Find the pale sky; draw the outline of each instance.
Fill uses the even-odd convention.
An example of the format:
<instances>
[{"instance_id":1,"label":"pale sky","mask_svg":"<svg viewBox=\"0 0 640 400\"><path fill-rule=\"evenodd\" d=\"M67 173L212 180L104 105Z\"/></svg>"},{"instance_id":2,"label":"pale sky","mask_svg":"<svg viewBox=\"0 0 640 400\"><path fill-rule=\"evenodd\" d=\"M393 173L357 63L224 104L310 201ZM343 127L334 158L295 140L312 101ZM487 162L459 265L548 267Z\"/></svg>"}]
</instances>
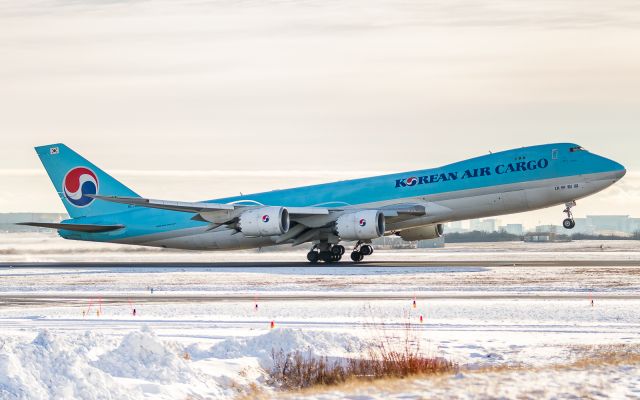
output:
<instances>
[{"instance_id":1,"label":"pale sky","mask_svg":"<svg viewBox=\"0 0 640 400\"><path fill-rule=\"evenodd\" d=\"M476 1L374 0L240 1L102 1L0 0L0 145L0 211L63 211L31 147L60 140L122 179L143 195L180 200L196 200L366 175L432 167L497 150L556 141L573 141L624 164L631 172L617 187L578 204L576 216L592 213L640 214L640 162L636 155L640 139L640 13L639 1ZM505 222L560 223L562 216L560 209L502 218Z\"/></svg>"}]
</instances>

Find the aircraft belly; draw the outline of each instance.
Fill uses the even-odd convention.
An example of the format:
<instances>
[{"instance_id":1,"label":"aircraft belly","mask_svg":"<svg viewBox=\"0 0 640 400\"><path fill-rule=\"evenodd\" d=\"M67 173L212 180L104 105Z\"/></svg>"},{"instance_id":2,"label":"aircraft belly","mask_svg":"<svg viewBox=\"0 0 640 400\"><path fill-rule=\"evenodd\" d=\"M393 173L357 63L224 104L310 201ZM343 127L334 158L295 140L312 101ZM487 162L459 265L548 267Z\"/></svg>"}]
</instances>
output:
<instances>
[{"instance_id":1,"label":"aircraft belly","mask_svg":"<svg viewBox=\"0 0 640 400\"><path fill-rule=\"evenodd\" d=\"M529 209L529 206L525 190L517 190L515 191L504 192L452 199L443 203L443 205L447 206L455 211L456 217L460 214L471 218L479 214L492 214L497 212L511 213Z\"/></svg>"},{"instance_id":2,"label":"aircraft belly","mask_svg":"<svg viewBox=\"0 0 640 400\"><path fill-rule=\"evenodd\" d=\"M180 249L195 250L210 250L245 249L274 245L274 240L269 237L247 237L241 233L236 233L232 230L224 230L220 231L209 231L201 233L190 234L177 236L144 242L145 245Z\"/></svg>"}]
</instances>

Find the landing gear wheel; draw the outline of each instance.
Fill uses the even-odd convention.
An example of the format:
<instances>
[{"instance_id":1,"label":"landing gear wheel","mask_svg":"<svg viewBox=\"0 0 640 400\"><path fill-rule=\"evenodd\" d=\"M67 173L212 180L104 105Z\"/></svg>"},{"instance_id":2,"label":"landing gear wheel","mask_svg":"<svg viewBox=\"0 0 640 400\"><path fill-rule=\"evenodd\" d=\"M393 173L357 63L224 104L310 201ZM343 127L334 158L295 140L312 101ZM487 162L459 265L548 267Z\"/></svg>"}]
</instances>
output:
<instances>
[{"instance_id":1,"label":"landing gear wheel","mask_svg":"<svg viewBox=\"0 0 640 400\"><path fill-rule=\"evenodd\" d=\"M373 247L370 245L362 245L360 249L360 253L364 256L368 256L372 254L373 254Z\"/></svg>"},{"instance_id":2,"label":"landing gear wheel","mask_svg":"<svg viewBox=\"0 0 640 400\"><path fill-rule=\"evenodd\" d=\"M361 252L357 251L353 251L351 254L351 258L354 263L358 263L362 261L364 257L364 256Z\"/></svg>"},{"instance_id":3,"label":"landing gear wheel","mask_svg":"<svg viewBox=\"0 0 640 400\"><path fill-rule=\"evenodd\" d=\"M332 263L334 260L334 255L332 252L328 251L321 251L319 254L320 259L326 263Z\"/></svg>"},{"instance_id":4,"label":"landing gear wheel","mask_svg":"<svg viewBox=\"0 0 640 400\"><path fill-rule=\"evenodd\" d=\"M576 202L572 201L565 204L566 208L563 212L567 214L567 218L563 220L563 227L566 229L573 229L575 226L575 221L572 214L571 209L572 207L576 206Z\"/></svg>"},{"instance_id":5,"label":"landing gear wheel","mask_svg":"<svg viewBox=\"0 0 640 400\"><path fill-rule=\"evenodd\" d=\"M336 255L341 256L345 253L345 249L344 246L339 245L335 245L331 247L331 252Z\"/></svg>"},{"instance_id":6,"label":"landing gear wheel","mask_svg":"<svg viewBox=\"0 0 640 400\"><path fill-rule=\"evenodd\" d=\"M319 253L316 251L312 250L307 254L307 258L310 263L313 264L317 264L319 260Z\"/></svg>"}]
</instances>

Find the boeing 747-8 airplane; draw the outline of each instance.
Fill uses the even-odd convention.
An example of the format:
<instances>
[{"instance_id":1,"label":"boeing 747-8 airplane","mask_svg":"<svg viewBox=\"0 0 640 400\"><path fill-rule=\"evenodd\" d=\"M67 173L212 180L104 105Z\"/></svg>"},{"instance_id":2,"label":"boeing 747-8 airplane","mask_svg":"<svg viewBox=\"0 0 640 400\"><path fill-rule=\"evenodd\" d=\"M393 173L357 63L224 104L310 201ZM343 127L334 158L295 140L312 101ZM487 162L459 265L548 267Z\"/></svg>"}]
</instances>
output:
<instances>
[{"instance_id":1,"label":"boeing 747-8 airplane","mask_svg":"<svg viewBox=\"0 0 640 400\"><path fill-rule=\"evenodd\" d=\"M571 211L575 201L605 189L623 177L627 171L621 164L589 152L576 144L558 143L515 149L473 158L437 168L197 202L168 201L144 198L63 144L36 147L36 151L71 218L60 223L23 223L27 225L56 229L66 239L200 250L246 249L283 244L301 245L307 243L312 245L307 257L311 263L340 261L345 251L342 241L357 241L350 258L356 263L372 253L371 240L386 235L397 235L408 241L436 238L442 235L445 222L520 212L564 204L567 217L562 224L568 230L575 226Z\"/></svg>"}]
</instances>

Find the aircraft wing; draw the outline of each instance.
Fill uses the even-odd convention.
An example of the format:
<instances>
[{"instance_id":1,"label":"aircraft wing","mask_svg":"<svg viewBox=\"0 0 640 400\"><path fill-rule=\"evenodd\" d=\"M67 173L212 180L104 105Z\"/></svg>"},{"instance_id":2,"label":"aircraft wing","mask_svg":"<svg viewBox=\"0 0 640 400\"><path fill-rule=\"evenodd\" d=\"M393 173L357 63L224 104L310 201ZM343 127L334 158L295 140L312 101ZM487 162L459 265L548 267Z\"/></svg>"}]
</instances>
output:
<instances>
[{"instance_id":1,"label":"aircraft wing","mask_svg":"<svg viewBox=\"0 0 640 400\"><path fill-rule=\"evenodd\" d=\"M193 220L212 223L211 230L223 225L232 225L242 213L251 208L266 207L261 205L228 204L200 202L187 202L129 197L91 195L91 197L101 200L143 207L162 209L183 212L194 213ZM282 243L293 240L294 245L306 242L311 240L324 229L339 218L342 214L365 210L370 208L347 207L341 208L313 207L285 207L289 213L291 220L297 223L289 231L278 238L277 243ZM424 203L404 203L385 206L378 208L389 222L398 222L417 217L423 216L435 210L429 210L436 205Z\"/></svg>"},{"instance_id":2,"label":"aircraft wing","mask_svg":"<svg viewBox=\"0 0 640 400\"><path fill-rule=\"evenodd\" d=\"M187 202L163 200L133 197L108 196L94 195L88 195L86 196L105 201L145 207L200 214L205 214L220 211L233 211L250 207L259 207L261 206L198 202ZM401 215L409 215L418 216L425 215L425 206L420 204L410 204L398 204L386 206L379 209L388 217L397 217ZM294 217L299 217L319 215L328 215L335 212L348 211L343 208L307 207L286 207L290 215Z\"/></svg>"},{"instance_id":3,"label":"aircraft wing","mask_svg":"<svg viewBox=\"0 0 640 400\"><path fill-rule=\"evenodd\" d=\"M252 207L260 207L262 206L198 202L187 202L163 200L133 197L107 196L95 195L86 195L89 197L106 201L137 206L198 214L193 218L216 223L222 223L227 221L221 222L218 220L228 218L233 219L240 212ZM332 211L338 210L319 207L286 207L289 214L293 216L327 215Z\"/></svg>"},{"instance_id":4,"label":"aircraft wing","mask_svg":"<svg viewBox=\"0 0 640 400\"><path fill-rule=\"evenodd\" d=\"M87 195L88 197L111 202L139 206L185 212L198 213L205 211L230 210L234 210L237 206L226 204L209 203L199 202L190 202L172 201L152 199L132 197L106 196L93 195Z\"/></svg>"}]
</instances>

